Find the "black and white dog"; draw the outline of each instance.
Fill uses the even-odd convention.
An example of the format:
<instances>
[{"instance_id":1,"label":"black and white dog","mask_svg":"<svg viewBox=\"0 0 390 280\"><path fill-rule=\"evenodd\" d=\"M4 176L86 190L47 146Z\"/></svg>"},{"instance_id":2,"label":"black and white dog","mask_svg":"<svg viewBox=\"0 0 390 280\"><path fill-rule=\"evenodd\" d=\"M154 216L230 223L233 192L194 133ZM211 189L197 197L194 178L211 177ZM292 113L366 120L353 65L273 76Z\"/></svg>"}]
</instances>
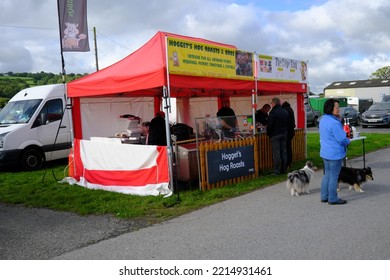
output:
<instances>
[{"instance_id":1,"label":"black and white dog","mask_svg":"<svg viewBox=\"0 0 390 280\"><path fill-rule=\"evenodd\" d=\"M289 190L290 188L291 196L299 196L299 194L304 193L310 193L308 189L311 179L312 179L317 168L311 161L307 161L305 166L301 169L290 172L287 176L286 186Z\"/></svg>"},{"instance_id":2,"label":"black and white dog","mask_svg":"<svg viewBox=\"0 0 390 280\"><path fill-rule=\"evenodd\" d=\"M350 190L354 188L356 192L364 192L364 191L361 186L364 183L368 180L374 180L372 171L370 167L368 167L361 169L357 168L345 167L343 166L341 169L338 180L338 191L342 190L341 189L341 185L348 185Z\"/></svg>"}]
</instances>

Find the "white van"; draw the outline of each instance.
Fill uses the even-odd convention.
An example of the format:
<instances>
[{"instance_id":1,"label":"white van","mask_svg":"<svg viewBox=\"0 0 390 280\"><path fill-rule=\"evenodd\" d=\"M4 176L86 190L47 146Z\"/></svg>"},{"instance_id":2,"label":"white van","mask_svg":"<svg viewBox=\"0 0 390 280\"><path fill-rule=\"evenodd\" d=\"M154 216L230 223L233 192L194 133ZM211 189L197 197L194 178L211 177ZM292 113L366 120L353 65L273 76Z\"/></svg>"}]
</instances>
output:
<instances>
[{"instance_id":1,"label":"white van","mask_svg":"<svg viewBox=\"0 0 390 280\"><path fill-rule=\"evenodd\" d=\"M67 157L72 143L72 126L70 111L66 109L66 98L65 94L66 88L65 84L39 86L25 89L16 94L0 112L0 166L11 165L16 165L20 167L24 170L37 170L41 168L46 161L54 160Z\"/></svg>"}]
</instances>

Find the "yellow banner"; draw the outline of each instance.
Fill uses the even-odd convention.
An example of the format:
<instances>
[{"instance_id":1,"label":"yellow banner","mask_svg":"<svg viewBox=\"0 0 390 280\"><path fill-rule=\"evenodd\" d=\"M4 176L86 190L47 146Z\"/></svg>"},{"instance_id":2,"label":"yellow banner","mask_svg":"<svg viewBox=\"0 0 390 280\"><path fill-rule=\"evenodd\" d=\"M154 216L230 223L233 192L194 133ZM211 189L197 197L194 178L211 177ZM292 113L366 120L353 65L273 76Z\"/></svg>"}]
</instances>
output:
<instances>
[{"instance_id":1,"label":"yellow banner","mask_svg":"<svg viewBox=\"0 0 390 280\"><path fill-rule=\"evenodd\" d=\"M233 79L238 79L253 80L253 60L254 58L253 53L240 51L233 48L229 48L192 41L169 37L167 40L169 71L170 74L210 77Z\"/></svg>"}]
</instances>

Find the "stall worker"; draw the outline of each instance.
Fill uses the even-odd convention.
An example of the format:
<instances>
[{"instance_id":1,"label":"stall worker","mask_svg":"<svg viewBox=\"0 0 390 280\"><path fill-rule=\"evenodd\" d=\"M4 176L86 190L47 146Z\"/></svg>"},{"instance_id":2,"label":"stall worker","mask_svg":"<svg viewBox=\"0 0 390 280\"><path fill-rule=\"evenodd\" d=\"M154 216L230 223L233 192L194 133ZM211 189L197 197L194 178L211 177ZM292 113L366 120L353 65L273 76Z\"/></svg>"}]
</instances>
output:
<instances>
[{"instance_id":1,"label":"stall worker","mask_svg":"<svg viewBox=\"0 0 390 280\"><path fill-rule=\"evenodd\" d=\"M238 126L237 119L235 115L235 113L233 109L229 107L229 101L225 100L224 100L222 106L217 113L217 117L219 117L222 126L222 130L224 134L225 137L233 138L234 137L234 133L236 130Z\"/></svg>"},{"instance_id":2,"label":"stall worker","mask_svg":"<svg viewBox=\"0 0 390 280\"><path fill-rule=\"evenodd\" d=\"M166 135L166 134L165 113L163 111L159 111L158 113L157 111L156 117L152 119L149 125L149 131L147 143L149 145L167 146Z\"/></svg>"}]
</instances>

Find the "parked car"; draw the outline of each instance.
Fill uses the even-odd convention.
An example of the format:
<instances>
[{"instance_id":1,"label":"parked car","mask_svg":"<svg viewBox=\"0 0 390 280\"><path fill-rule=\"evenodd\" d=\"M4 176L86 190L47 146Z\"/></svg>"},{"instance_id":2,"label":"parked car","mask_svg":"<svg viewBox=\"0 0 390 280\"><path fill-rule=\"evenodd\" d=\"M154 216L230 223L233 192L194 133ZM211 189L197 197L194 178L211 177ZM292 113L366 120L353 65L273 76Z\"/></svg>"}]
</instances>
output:
<instances>
[{"instance_id":1,"label":"parked car","mask_svg":"<svg viewBox=\"0 0 390 280\"><path fill-rule=\"evenodd\" d=\"M340 115L342 119L343 124L344 123L344 119L347 118L349 122L349 124L355 126L359 125L359 119L360 113L354 108L349 106L347 107L340 107Z\"/></svg>"},{"instance_id":2,"label":"parked car","mask_svg":"<svg viewBox=\"0 0 390 280\"><path fill-rule=\"evenodd\" d=\"M360 123L363 128L369 126L390 126L390 102L379 102L381 103L376 103L371 106L370 107L367 111L363 112L360 117Z\"/></svg>"},{"instance_id":3,"label":"parked car","mask_svg":"<svg viewBox=\"0 0 390 280\"><path fill-rule=\"evenodd\" d=\"M390 95L384 95L382 98L381 102L390 102Z\"/></svg>"},{"instance_id":4,"label":"parked car","mask_svg":"<svg viewBox=\"0 0 390 280\"><path fill-rule=\"evenodd\" d=\"M306 113L306 120L307 126L311 125L316 126L318 126L318 120L320 116L320 112L315 110L309 105L305 105Z\"/></svg>"}]
</instances>

